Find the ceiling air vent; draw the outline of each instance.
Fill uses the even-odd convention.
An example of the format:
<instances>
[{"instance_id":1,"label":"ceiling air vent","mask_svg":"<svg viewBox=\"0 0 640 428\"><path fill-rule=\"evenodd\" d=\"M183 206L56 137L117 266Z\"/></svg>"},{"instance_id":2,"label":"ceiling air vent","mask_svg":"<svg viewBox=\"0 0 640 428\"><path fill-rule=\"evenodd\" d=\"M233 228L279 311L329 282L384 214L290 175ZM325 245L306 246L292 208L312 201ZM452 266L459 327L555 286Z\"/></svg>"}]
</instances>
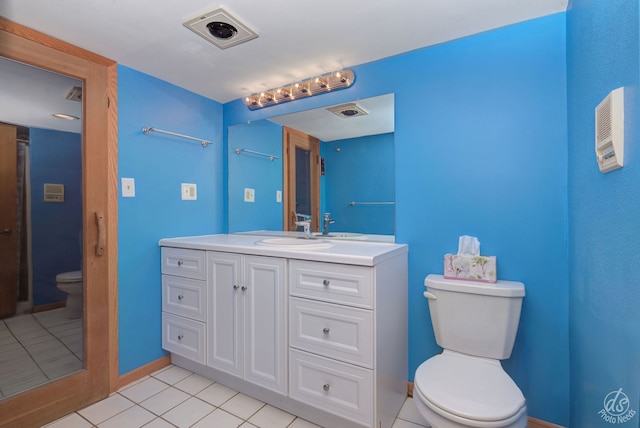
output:
<instances>
[{"instance_id":1,"label":"ceiling air vent","mask_svg":"<svg viewBox=\"0 0 640 428\"><path fill-rule=\"evenodd\" d=\"M221 8L217 8L212 10L201 13L193 17L183 21L183 25L210 42L222 49L225 49L248 41L259 37L256 33L225 10Z\"/></svg>"},{"instance_id":2,"label":"ceiling air vent","mask_svg":"<svg viewBox=\"0 0 640 428\"><path fill-rule=\"evenodd\" d=\"M82 87L78 87L76 86L69 90L69 91L65 97L65 99L73 101L81 102L82 100Z\"/></svg>"},{"instance_id":3,"label":"ceiling air vent","mask_svg":"<svg viewBox=\"0 0 640 428\"><path fill-rule=\"evenodd\" d=\"M327 108L331 112L342 118L348 118L362 116L369 114L363 109L354 103L349 103L345 104Z\"/></svg>"}]
</instances>

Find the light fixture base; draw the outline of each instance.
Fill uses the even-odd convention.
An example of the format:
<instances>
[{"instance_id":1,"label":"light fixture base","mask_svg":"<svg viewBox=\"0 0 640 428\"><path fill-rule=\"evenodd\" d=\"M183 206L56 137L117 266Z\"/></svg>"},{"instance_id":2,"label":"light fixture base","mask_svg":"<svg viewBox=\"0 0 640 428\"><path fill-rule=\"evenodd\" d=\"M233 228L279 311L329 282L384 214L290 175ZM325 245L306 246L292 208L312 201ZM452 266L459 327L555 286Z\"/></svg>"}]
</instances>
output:
<instances>
[{"instance_id":1,"label":"light fixture base","mask_svg":"<svg viewBox=\"0 0 640 428\"><path fill-rule=\"evenodd\" d=\"M246 106L251 110L255 110L270 106L287 102L297 99L304 98L350 87L354 83L355 77L353 70L340 70L297 82L290 83L281 87L270 89L266 91L253 94L243 99Z\"/></svg>"}]
</instances>

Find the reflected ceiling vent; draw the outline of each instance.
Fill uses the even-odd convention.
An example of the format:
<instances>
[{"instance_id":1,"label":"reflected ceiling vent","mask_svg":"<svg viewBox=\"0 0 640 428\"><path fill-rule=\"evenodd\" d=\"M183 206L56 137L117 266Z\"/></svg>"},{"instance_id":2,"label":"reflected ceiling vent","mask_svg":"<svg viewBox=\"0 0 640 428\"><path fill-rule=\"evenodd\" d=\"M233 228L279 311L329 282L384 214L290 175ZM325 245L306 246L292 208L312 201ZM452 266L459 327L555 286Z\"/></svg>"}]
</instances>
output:
<instances>
[{"instance_id":1,"label":"reflected ceiling vent","mask_svg":"<svg viewBox=\"0 0 640 428\"><path fill-rule=\"evenodd\" d=\"M354 103L350 103L327 108L331 112L343 118L349 118L367 115L368 113L363 109Z\"/></svg>"},{"instance_id":2,"label":"reflected ceiling vent","mask_svg":"<svg viewBox=\"0 0 640 428\"><path fill-rule=\"evenodd\" d=\"M219 7L212 10L201 13L193 17L183 21L183 25L210 42L222 49L225 49L248 41L259 37L256 33L225 10Z\"/></svg>"},{"instance_id":3,"label":"reflected ceiling vent","mask_svg":"<svg viewBox=\"0 0 640 428\"><path fill-rule=\"evenodd\" d=\"M73 101L81 102L82 100L82 87L74 87L66 94L65 99Z\"/></svg>"}]
</instances>

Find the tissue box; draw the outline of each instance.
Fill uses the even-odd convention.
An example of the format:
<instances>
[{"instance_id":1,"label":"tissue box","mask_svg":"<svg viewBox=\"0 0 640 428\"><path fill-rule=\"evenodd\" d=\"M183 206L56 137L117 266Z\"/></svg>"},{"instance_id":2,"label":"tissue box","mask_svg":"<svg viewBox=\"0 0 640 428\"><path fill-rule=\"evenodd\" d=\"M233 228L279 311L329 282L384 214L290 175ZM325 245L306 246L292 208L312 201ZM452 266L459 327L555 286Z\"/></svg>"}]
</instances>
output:
<instances>
[{"instance_id":1,"label":"tissue box","mask_svg":"<svg viewBox=\"0 0 640 428\"><path fill-rule=\"evenodd\" d=\"M445 254L444 259L444 277L450 279L459 279L470 280L494 283L497 281L496 256L469 256L453 254Z\"/></svg>"}]
</instances>

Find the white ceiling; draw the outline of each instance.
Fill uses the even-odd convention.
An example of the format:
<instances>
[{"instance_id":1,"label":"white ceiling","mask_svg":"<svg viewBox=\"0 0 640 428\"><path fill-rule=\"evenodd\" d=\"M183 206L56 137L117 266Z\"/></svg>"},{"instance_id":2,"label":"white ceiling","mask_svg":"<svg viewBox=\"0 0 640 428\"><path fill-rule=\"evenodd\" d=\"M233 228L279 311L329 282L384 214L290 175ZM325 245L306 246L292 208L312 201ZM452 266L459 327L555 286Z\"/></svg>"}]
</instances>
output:
<instances>
[{"instance_id":1,"label":"white ceiling","mask_svg":"<svg viewBox=\"0 0 640 428\"><path fill-rule=\"evenodd\" d=\"M368 0L325 0L318 2L299 0L229 0L221 4L214 0L0 0L0 15L6 18L115 60L122 64L172 83L222 103L253 93L326 72L361 64L484 31L566 10L568 0L398 0L384 2ZM221 50L181 25L183 20L221 5L242 22L258 33L259 37L244 44Z\"/></svg>"},{"instance_id":2,"label":"white ceiling","mask_svg":"<svg viewBox=\"0 0 640 428\"><path fill-rule=\"evenodd\" d=\"M52 113L61 113L82 118L82 102L72 101L65 98L72 88L82 86L82 82L78 80L0 57L0 121L16 125L78 133L81 131L82 120L66 120L53 117Z\"/></svg>"},{"instance_id":3,"label":"white ceiling","mask_svg":"<svg viewBox=\"0 0 640 428\"><path fill-rule=\"evenodd\" d=\"M329 111L332 106L299 112L270 118L269 120L278 124L292 128L317 138L321 141L325 142L394 132L394 94L385 95L358 100L354 103L368 114L362 116L346 117L339 116Z\"/></svg>"}]
</instances>

